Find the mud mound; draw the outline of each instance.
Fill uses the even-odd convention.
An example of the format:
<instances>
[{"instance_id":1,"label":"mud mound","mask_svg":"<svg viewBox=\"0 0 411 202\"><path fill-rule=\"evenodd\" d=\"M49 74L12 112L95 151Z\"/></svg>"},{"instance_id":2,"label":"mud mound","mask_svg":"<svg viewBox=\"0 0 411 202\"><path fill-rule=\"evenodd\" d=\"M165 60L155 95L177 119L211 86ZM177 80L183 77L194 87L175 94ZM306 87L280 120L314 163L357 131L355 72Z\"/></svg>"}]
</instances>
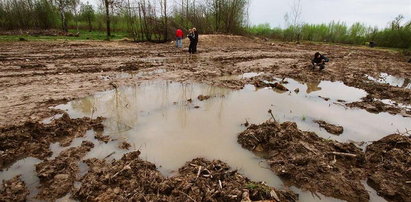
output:
<instances>
[{"instance_id":1,"label":"mud mound","mask_svg":"<svg viewBox=\"0 0 411 202\"><path fill-rule=\"evenodd\" d=\"M124 155L120 160L109 163L103 160L91 159L85 161L90 168L89 172L81 179L82 185L74 194L74 198L80 200L112 201L117 200L123 201L127 200L140 201L238 201L242 200L243 193L247 197L248 192L251 199L272 199L275 197L285 200L291 200L296 199L296 196L290 192L271 191L267 186L258 185L264 189L258 189L253 186L254 189L247 189L247 185L259 183L252 182L235 171L231 171L227 164L220 161L207 161L203 159L196 159L188 163L183 167L179 169L180 174L176 177L166 178L161 175L154 164L144 161L139 158L140 151L136 151Z\"/></svg>"},{"instance_id":2,"label":"mud mound","mask_svg":"<svg viewBox=\"0 0 411 202\"><path fill-rule=\"evenodd\" d=\"M315 133L302 131L298 129L296 124L292 122L287 122L280 124L276 122L267 122L260 125L252 125L238 136L238 141L243 147L256 152L265 152L272 170L285 180L286 182L291 184L313 192L319 192L325 195L349 201L367 201L369 196L360 180L365 178L365 171L363 167L365 159L361 150L352 144L345 144L320 138Z\"/></svg>"},{"instance_id":3,"label":"mud mound","mask_svg":"<svg viewBox=\"0 0 411 202\"><path fill-rule=\"evenodd\" d=\"M328 123L322 120L316 120L315 123L319 124L319 126L323 128L329 133L333 134L338 135L342 134L344 130L342 126L340 126Z\"/></svg>"},{"instance_id":4,"label":"mud mound","mask_svg":"<svg viewBox=\"0 0 411 202\"><path fill-rule=\"evenodd\" d=\"M378 193L390 201L409 201L411 198L411 155L411 137L397 134L393 135L390 135L379 140L368 146L367 146L365 155L367 162L367 168L372 171L369 174L368 182Z\"/></svg>"},{"instance_id":5,"label":"mud mound","mask_svg":"<svg viewBox=\"0 0 411 202\"><path fill-rule=\"evenodd\" d=\"M346 104L346 106L350 107L354 107L364 109L370 113L374 113L387 112L394 115L399 114L400 114L405 117L411 117L411 110L403 109L402 109L398 107L386 104L380 101L375 99L372 95L367 95L366 97L362 98L362 101L355 102Z\"/></svg>"},{"instance_id":6,"label":"mud mound","mask_svg":"<svg viewBox=\"0 0 411 202\"><path fill-rule=\"evenodd\" d=\"M0 201L25 201L27 196L29 195L29 192L25 184L20 178L20 176L17 176L7 181L3 181L3 188L0 192Z\"/></svg>"},{"instance_id":7,"label":"mud mound","mask_svg":"<svg viewBox=\"0 0 411 202\"><path fill-rule=\"evenodd\" d=\"M72 189L76 176L79 171L79 165L78 167L79 160L83 157L94 147L93 143L87 141L83 141L80 147L70 148L64 151L57 157L53 160L46 160L36 165L36 170L37 174L40 179L40 191L37 198L40 199L54 200L64 196Z\"/></svg>"},{"instance_id":8,"label":"mud mound","mask_svg":"<svg viewBox=\"0 0 411 202\"><path fill-rule=\"evenodd\" d=\"M102 118L92 119L88 118L72 119L65 113L60 119L55 120L49 124L45 124L34 122L26 122L25 125L4 127L0 128L0 169L2 169L14 162L22 158L30 156L42 159L44 159L52 154L49 148L50 143L59 141L62 146L68 146L73 139L84 135L86 131L93 128L95 129L102 130Z\"/></svg>"}]
</instances>

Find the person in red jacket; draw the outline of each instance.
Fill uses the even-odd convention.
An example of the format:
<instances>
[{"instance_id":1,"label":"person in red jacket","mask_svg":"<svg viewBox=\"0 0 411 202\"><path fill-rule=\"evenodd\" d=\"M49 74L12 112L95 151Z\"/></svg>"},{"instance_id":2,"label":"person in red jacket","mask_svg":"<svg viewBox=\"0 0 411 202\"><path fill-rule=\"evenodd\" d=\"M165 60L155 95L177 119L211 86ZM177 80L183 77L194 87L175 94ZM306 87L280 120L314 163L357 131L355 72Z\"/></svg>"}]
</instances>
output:
<instances>
[{"instance_id":1,"label":"person in red jacket","mask_svg":"<svg viewBox=\"0 0 411 202\"><path fill-rule=\"evenodd\" d=\"M177 29L176 34L176 47L178 48L182 48L182 47L183 31L181 29Z\"/></svg>"}]
</instances>

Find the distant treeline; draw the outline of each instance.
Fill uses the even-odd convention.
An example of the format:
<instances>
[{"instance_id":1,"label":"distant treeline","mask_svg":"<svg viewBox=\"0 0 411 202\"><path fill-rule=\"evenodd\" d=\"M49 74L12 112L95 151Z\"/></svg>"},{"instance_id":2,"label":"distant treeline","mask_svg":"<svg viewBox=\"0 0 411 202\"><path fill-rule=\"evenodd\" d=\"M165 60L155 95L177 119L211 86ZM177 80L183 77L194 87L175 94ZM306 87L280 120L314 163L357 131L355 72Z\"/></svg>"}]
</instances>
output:
<instances>
[{"instance_id":1,"label":"distant treeline","mask_svg":"<svg viewBox=\"0 0 411 202\"><path fill-rule=\"evenodd\" d=\"M379 29L375 27L371 27L360 23L356 23L348 27L344 22L332 22L328 24L303 24L299 26L290 25L287 29L275 28L271 28L269 24L265 24L249 27L248 31L250 34L273 39L288 41L297 41L301 40L305 41L328 42L350 44L365 44L373 41L377 46L397 48L404 48L408 49L411 48L411 21L406 23L400 23L404 18L400 15L390 23L388 27L384 29Z\"/></svg>"},{"instance_id":2,"label":"distant treeline","mask_svg":"<svg viewBox=\"0 0 411 202\"><path fill-rule=\"evenodd\" d=\"M107 31L107 36L111 36L111 31L116 31L127 32L136 40L163 41L173 38L175 28L181 28L187 31L190 27L195 27L202 33L233 33L235 34L244 33L246 25L248 0L178 0L174 1L166 0L100 0L100 4L97 8L92 6L85 0L0 0L0 30L7 30L52 29L60 29L66 32L70 29L95 30Z\"/></svg>"},{"instance_id":3,"label":"distant treeline","mask_svg":"<svg viewBox=\"0 0 411 202\"><path fill-rule=\"evenodd\" d=\"M373 41L379 46L399 48L411 48L411 22L403 23L405 19L401 15L394 19L386 29L379 29L358 23L348 26L342 22L332 22L328 24L310 24L298 23L299 12L291 13L292 24L285 29L277 28L272 28L267 24L247 27L247 11L249 0L122 0L99 0L99 6L92 6L85 0L0 0L0 30L40 30L59 29L66 33L69 29L95 31L106 31L108 39L112 32L124 32L137 41L166 41L174 38L174 31L178 28L182 28L186 33L190 27L195 27L202 33L250 34L257 36L286 41L297 41L301 40L353 44L362 44Z\"/></svg>"}]
</instances>

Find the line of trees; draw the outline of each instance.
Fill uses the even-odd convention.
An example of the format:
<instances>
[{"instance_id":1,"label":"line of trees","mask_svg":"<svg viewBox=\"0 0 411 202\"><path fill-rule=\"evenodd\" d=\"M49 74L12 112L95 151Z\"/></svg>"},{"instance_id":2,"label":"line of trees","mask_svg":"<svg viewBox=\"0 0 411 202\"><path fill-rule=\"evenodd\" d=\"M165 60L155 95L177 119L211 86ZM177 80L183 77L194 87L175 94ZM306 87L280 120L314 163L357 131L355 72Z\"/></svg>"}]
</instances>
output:
<instances>
[{"instance_id":1,"label":"line of trees","mask_svg":"<svg viewBox=\"0 0 411 202\"><path fill-rule=\"evenodd\" d=\"M203 33L233 33L235 34L244 33L246 25L247 16L248 0L137 0L101 0L97 9L88 3L81 0L0 0L0 29L5 30L53 29L61 29L61 31L66 32L70 29L95 30L105 30L109 39L113 30L116 31L128 32L135 40L161 41L165 41L173 37L174 32L170 31L180 27L186 30L194 26Z\"/></svg>"},{"instance_id":2,"label":"line of trees","mask_svg":"<svg viewBox=\"0 0 411 202\"><path fill-rule=\"evenodd\" d=\"M276 28L271 28L269 24L263 24L249 27L248 32L253 35L286 41L296 41L303 40L308 41L327 42L351 44L364 44L371 41L375 42L378 46L398 48L411 48L411 21L406 22L403 16L400 15L390 22L388 27L384 29L379 29L376 27L367 26L361 23L355 23L349 27L346 23L340 22L331 22L327 24L308 24L302 23L297 25L291 24L286 29Z\"/></svg>"}]
</instances>

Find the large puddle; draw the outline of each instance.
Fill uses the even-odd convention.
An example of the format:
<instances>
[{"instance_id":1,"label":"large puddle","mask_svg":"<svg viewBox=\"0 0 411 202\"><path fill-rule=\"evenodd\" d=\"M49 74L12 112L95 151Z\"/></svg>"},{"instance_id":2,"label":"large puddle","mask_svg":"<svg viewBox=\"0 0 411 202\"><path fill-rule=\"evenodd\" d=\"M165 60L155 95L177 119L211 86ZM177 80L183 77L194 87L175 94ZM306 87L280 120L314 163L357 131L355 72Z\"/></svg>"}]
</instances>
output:
<instances>
[{"instance_id":1,"label":"large puddle","mask_svg":"<svg viewBox=\"0 0 411 202\"><path fill-rule=\"evenodd\" d=\"M163 174L169 176L173 175L185 162L197 157L204 157L208 159L219 159L226 162L233 168L255 181L264 181L271 186L282 187L282 182L273 172L267 169L268 165L262 160L249 151L242 148L237 142L237 135L246 128L241 124L247 122L259 124L269 119L268 109L272 110L277 120L297 122L299 129L314 131L321 137L333 139L340 141L367 142L377 140L389 134L404 130L411 125L411 119L384 113L377 114L369 113L364 110L350 109L346 108L343 103L357 101L367 93L362 90L346 86L339 82L330 82L326 81L315 83L303 84L288 78L288 83L284 85L292 92L279 93L269 88L257 89L249 85L241 90L233 90L192 83L180 83L165 81L147 81L135 86L124 87L104 92L55 107L67 111L72 118L102 116L107 118L104 122L105 128L104 135L108 135L115 140L107 144L99 142L93 138L93 131L89 131L85 137L74 141L71 146L79 145L83 139L92 140L96 146L89 152L85 158L104 158L112 154L110 158L120 158L126 151L118 148L119 142L126 141L131 144L133 150L138 149L142 152L141 157L145 160L155 163ZM339 136L334 136L319 128L313 120L324 120L344 127L344 133ZM300 191L296 189L300 194L301 201L319 201L309 193ZM52 144L53 158L63 149L56 144ZM371 189L367 188L374 201L382 200ZM207 95L212 97L208 100L200 101L196 98L200 95ZM326 201L336 201L335 199L322 197ZM294 92L295 88L299 88L299 93Z\"/></svg>"}]
</instances>

